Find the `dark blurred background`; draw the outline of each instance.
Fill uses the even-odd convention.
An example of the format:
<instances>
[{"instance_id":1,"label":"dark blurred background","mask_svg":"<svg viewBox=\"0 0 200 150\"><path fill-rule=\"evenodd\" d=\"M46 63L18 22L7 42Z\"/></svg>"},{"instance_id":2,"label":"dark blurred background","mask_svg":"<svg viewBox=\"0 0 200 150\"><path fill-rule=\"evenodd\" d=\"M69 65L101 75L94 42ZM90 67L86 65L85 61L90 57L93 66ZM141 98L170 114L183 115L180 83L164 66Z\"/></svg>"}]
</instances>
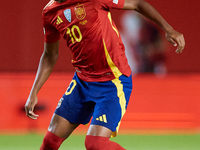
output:
<instances>
[{"instance_id":1,"label":"dark blurred background","mask_svg":"<svg viewBox=\"0 0 200 150\"><path fill-rule=\"evenodd\" d=\"M1 1L0 10L1 20L0 29L1 27L0 38L0 44L1 49L0 62L0 71L17 72L21 72L36 71L39 59L43 51L43 39L42 18L41 16L43 8L49 0L39 1L28 1L22 0L20 1ZM200 3L198 0L191 1L187 0L186 1L178 0L156 1L158 0L146 0L151 4L158 10L169 23L175 29L184 34L186 41L186 47L183 54L178 55L174 53L175 49L174 47L167 43L165 46L167 47L166 56L167 54L166 65L167 69L169 73L177 73L200 72L200 55L199 50L200 44L199 39L200 39L199 35L200 31L199 24L200 24L199 15L200 15L198 10ZM61 41L60 52L60 57L57 64L56 63L55 71L74 71L74 70L70 63L71 59L71 54L69 50L65 47L65 43ZM113 11L112 17L120 31L122 28L121 17L125 11Z\"/></svg>"}]
</instances>

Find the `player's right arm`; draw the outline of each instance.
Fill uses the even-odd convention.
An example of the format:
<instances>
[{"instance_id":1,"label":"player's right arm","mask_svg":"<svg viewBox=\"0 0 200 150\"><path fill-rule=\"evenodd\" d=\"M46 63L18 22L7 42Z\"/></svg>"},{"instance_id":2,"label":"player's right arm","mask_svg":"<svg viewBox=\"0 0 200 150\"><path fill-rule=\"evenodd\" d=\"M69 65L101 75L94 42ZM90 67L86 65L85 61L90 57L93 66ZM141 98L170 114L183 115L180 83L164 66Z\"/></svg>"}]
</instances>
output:
<instances>
[{"instance_id":1,"label":"player's right arm","mask_svg":"<svg viewBox=\"0 0 200 150\"><path fill-rule=\"evenodd\" d=\"M29 118L33 119L37 119L38 115L33 112L34 110L35 105L36 105L38 100L37 98L37 94L43 85L50 75L58 58L59 40L53 43L44 43L44 51L41 57L38 68L34 83L31 90L28 98L26 102L25 107L26 114Z\"/></svg>"}]
</instances>

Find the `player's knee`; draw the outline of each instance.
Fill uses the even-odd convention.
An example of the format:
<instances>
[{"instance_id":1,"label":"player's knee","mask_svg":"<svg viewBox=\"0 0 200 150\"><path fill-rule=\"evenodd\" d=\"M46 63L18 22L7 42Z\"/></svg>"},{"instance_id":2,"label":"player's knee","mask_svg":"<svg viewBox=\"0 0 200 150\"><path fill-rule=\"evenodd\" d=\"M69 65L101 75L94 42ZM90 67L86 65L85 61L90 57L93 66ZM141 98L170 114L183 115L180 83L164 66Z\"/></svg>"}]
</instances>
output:
<instances>
[{"instance_id":1,"label":"player's knee","mask_svg":"<svg viewBox=\"0 0 200 150\"><path fill-rule=\"evenodd\" d=\"M40 148L40 150L57 150L60 146L64 140L65 139L61 138L54 134L48 131L45 136L43 140L43 142Z\"/></svg>"},{"instance_id":2,"label":"player's knee","mask_svg":"<svg viewBox=\"0 0 200 150\"><path fill-rule=\"evenodd\" d=\"M99 150L103 148L104 147L109 144L109 138L107 137L93 136L87 135L85 141L85 146L87 150Z\"/></svg>"}]
</instances>

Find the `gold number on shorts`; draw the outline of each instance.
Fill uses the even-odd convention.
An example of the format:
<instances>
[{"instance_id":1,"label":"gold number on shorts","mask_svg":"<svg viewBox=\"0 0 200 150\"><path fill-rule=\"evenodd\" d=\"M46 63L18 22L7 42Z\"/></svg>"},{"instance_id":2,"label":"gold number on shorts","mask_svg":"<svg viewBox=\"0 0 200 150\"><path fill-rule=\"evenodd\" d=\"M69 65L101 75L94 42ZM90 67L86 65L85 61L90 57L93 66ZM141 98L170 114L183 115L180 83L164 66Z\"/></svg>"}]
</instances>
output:
<instances>
[{"instance_id":1,"label":"gold number on shorts","mask_svg":"<svg viewBox=\"0 0 200 150\"><path fill-rule=\"evenodd\" d=\"M76 80L73 79L70 83L65 93L65 95L70 95L75 87L77 83L76 84ZM71 87L71 88L70 89L70 87Z\"/></svg>"}]
</instances>

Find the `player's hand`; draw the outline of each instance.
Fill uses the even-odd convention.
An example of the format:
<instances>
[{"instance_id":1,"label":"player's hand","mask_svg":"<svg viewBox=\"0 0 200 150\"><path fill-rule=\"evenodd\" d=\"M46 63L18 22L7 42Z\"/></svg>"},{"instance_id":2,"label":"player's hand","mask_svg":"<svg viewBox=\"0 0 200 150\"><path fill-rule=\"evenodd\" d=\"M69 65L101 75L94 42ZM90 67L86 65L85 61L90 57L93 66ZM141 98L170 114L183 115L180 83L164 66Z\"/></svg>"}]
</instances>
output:
<instances>
[{"instance_id":1,"label":"player's hand","mask_svg":"<svg viewBox=\"0 0 200 150\"><path fill-rule=\"evenodd\" d=\"M171 28L170 30L166 32L166 38L173 46L177 46L177 48L175 52L178 53L182 53L183 50L185 46L185 42L183 34L180 33Z\"/></svg>"},{"instance_id":2,"label":"player's hand","mask_svg":"<svg viewBox=\"0 0 200 150\"><path fill-rule=\"evenodd\" d=\"M34 110L35 105L37 104L38 100L37 96L32 96L30 94L26 102L25 107L25 111L27 116L32 119L36 120L39 116L40 115L38 115L33 112Z\"/></svg>"}]
</instances>

